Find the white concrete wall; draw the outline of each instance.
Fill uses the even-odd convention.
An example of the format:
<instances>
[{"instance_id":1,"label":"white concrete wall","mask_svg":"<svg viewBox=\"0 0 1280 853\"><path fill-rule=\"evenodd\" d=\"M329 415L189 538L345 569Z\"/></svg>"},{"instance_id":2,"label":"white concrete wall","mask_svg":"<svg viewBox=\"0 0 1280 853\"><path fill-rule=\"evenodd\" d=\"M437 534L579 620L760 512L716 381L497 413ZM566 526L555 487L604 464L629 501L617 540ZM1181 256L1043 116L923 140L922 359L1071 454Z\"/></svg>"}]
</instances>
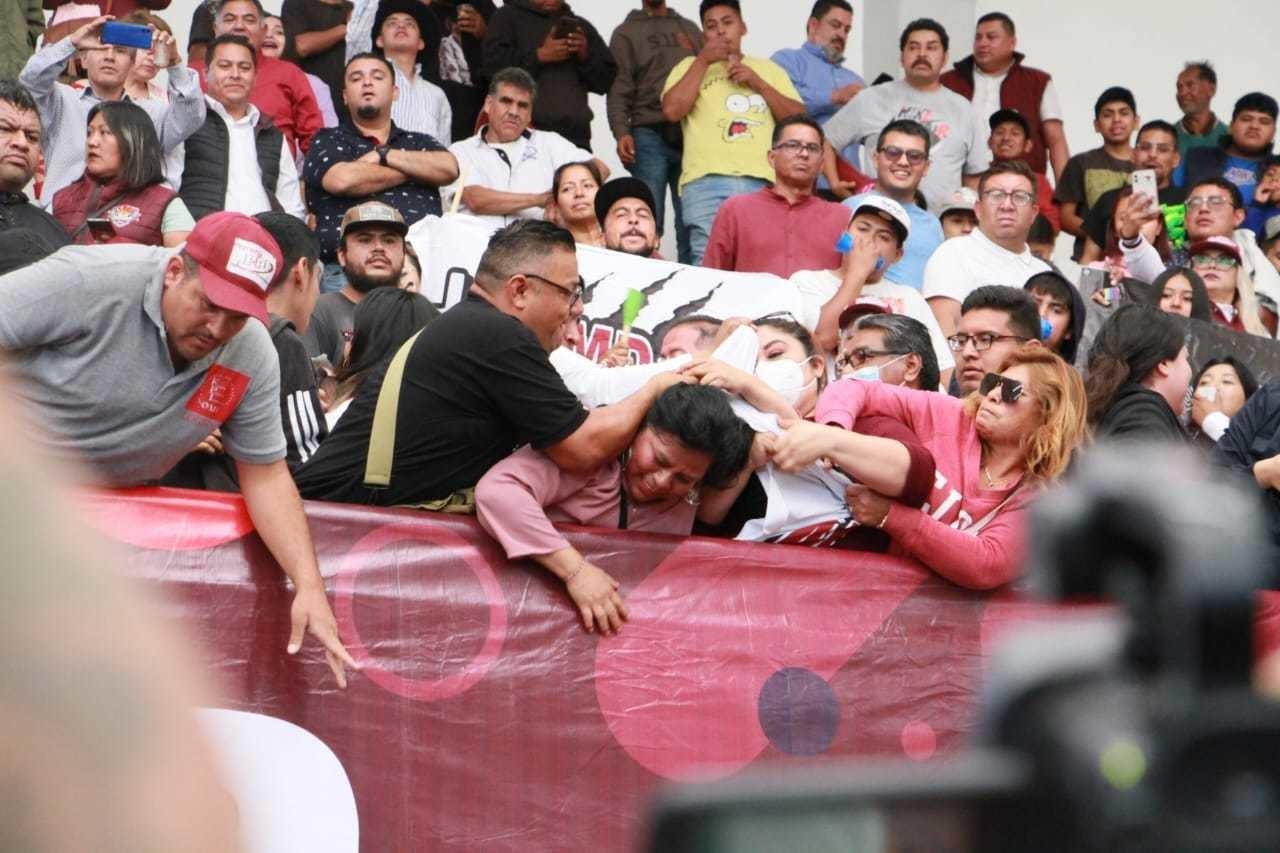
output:
<instances>
[{"instance_id":1,"label":"white concrete wall","mask_svg":"<svg viewBox=\"0 0 1280 853\"><path fill-rule=\"evenodd\" d=\"M1276 43L1280 28L1274 12L1274 0L1233 0L1210 7L1190 0L1077 0L1069 4L1025 0L855 0L855 33L847 51L848 65L870 79L883 70L900 77L896 42L902 25L919 16L935 17L947 27L952 38L951 59L958 59L970 53L973 21L982 13L1000 9L1016 20L1020 47L1031 63L1052 73L1058 82L1072 152L1094 148L1100 143L1092 127L1092 103L1107 85L1125 85L1134 90L1142 118L1177 118L1173 81L1185 60L1209 58L1218 69L1220 81L1216 112L1227 116L1236 97L1257 88L1280 96ZM741 0L749 32L744 47L749 54L766 56L778 49L801 44L811 0ZM571 0L575 11L592 22L606 38L638 2L625 0ZM621 169L604 115L604 97L592 97L594 149L615 172ZM196 0L175 0L163 14L184 44ZM668 0L671 7L696 20L698 0ZM263 0L268 10L279 9L280 0ZM1211 9L1222 10L1222 19L1215 21ZM674 257L674 244L663 248Z\"/></svg>"}]
</instances>

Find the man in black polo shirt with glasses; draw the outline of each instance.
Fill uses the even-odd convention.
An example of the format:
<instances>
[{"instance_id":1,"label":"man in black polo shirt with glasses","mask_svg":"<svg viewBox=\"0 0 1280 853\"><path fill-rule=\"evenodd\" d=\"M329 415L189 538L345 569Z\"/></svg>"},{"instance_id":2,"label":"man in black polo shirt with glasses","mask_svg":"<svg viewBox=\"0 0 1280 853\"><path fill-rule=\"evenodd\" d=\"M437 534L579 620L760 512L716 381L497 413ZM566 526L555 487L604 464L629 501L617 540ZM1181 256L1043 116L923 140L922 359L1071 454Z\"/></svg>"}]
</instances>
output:
<instances>
[{"instance_id":1,"label":"man in black polo shirt with glasses","mask_svg":"<svg viewBox=\"0 0 1280 853\"><path fill-rule=\"evenodd\" d=\"M492 465L526 443L546 453L563 471L591 472L627 447L655 398L667 387L683 380L678 373L662 373L622 403L586 411L550 364L548 354L561 344L566 321L582 312L580 279L573 238L568 231L541 220L519 220L497 231L490 240L467 298L437 319L410 344L395 412L388 484L365 485L375 413L386 372L366 381L334 432L295 477L303 497L367 504L467 505L467 493Z\"/></svg>"}]
</instances>

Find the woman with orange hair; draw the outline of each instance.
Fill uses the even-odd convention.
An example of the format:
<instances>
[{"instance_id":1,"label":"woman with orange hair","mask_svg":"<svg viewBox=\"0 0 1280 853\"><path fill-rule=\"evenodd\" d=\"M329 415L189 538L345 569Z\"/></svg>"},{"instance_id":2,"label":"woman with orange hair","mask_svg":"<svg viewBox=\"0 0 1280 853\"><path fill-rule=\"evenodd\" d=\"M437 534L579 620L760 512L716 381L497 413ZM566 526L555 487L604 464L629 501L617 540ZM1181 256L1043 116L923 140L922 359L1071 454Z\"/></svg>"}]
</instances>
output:
<instances>
[{"instance_id":1,"label":"woman with orange hair","mask_svg":"<svg viewBox=\"0 0 1280 853\"><path fill-rule=\"evenodd\" d=\"M978 390L961 401L942 394L856 380L837 381L819 400L814 423L796 423L773 445L773 461L787 471L823 459L843 468L852 461L849 429L860 416L882 415L907 425L934 457L937 477L930 498L917 510L855 483L847 496L853 518L862 525L883 529L893 541L893 552L915 558L958 585L978 589L994 588L1015 579L1021 569L1025 548L1025 509L1038 491L1061 476L1087 432L1085 387L1077 371L1048 349L1032 342L1009 354L998 373L987 373Z\"/></svg>"}]
</instances>

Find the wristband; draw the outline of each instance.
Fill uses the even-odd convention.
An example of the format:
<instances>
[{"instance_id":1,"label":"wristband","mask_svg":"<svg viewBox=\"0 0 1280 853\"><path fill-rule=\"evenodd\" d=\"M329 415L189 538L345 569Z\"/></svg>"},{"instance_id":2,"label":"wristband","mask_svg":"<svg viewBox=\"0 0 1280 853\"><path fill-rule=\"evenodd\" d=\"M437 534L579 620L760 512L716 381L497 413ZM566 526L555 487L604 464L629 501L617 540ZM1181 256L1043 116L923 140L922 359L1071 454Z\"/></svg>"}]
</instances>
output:
<instances>
[{"instance_id":1,"label":"wristband","mask_svg":"<svg viewBox=\"0 0 1280 853\"><path fill-rule=\"evenodd\" d=\"M1139 234L1133 238L1123 238L1118 242L1122 248L1133 249L1140 247L1143 241L1143 236Z\"/></svg>"},{"instance_id":2,"label":"wristband","mask_svg":"<svg viewBox=\"0 0 1280 853\"><path fill-rule=\"evenodd\" d=\"M386 167L388 166L388 162L389 146L385 144L376 146L375 150L377 151L379 158L379 162L381 166Z\"/></svg>"}]
</instances>

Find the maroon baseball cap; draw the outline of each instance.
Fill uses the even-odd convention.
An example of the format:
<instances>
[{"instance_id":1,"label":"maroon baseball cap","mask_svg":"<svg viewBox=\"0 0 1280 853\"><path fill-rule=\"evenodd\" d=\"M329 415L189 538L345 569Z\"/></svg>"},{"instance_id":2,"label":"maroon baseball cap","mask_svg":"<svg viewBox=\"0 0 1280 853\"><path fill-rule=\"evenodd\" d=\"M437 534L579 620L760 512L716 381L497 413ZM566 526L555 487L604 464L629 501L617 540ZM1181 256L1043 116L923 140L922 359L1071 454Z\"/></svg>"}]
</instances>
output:
<instances>
[{"instance_id":1,"label":"maroon baseball cap","mask_svg":"<svg viewBox=\"0 0 1280 853\"><path fill-rule=\"evenodd\" d=\"M221 308L255 317L265 325L269 326L266 298L268 289L283 266L283 258L275 241L256 220L240 213L221 211L200 219L188 237L184 250L199 265L199 278L209 301Z\"/></svg>"},{"instance_id":2,"label":"maroon baseball cap","mask_svg":"<svg viewBox=\"0 0 1280 853\"><path fill-rule=\"evenodd\" d=\"M877 297L871 296L862 296L858 300L844 308L838 318L837 324L839 329L843 330L850 324L859 317L868 314L889 314L893 312L889 303Z\"/></svg>"}]
</instances>

